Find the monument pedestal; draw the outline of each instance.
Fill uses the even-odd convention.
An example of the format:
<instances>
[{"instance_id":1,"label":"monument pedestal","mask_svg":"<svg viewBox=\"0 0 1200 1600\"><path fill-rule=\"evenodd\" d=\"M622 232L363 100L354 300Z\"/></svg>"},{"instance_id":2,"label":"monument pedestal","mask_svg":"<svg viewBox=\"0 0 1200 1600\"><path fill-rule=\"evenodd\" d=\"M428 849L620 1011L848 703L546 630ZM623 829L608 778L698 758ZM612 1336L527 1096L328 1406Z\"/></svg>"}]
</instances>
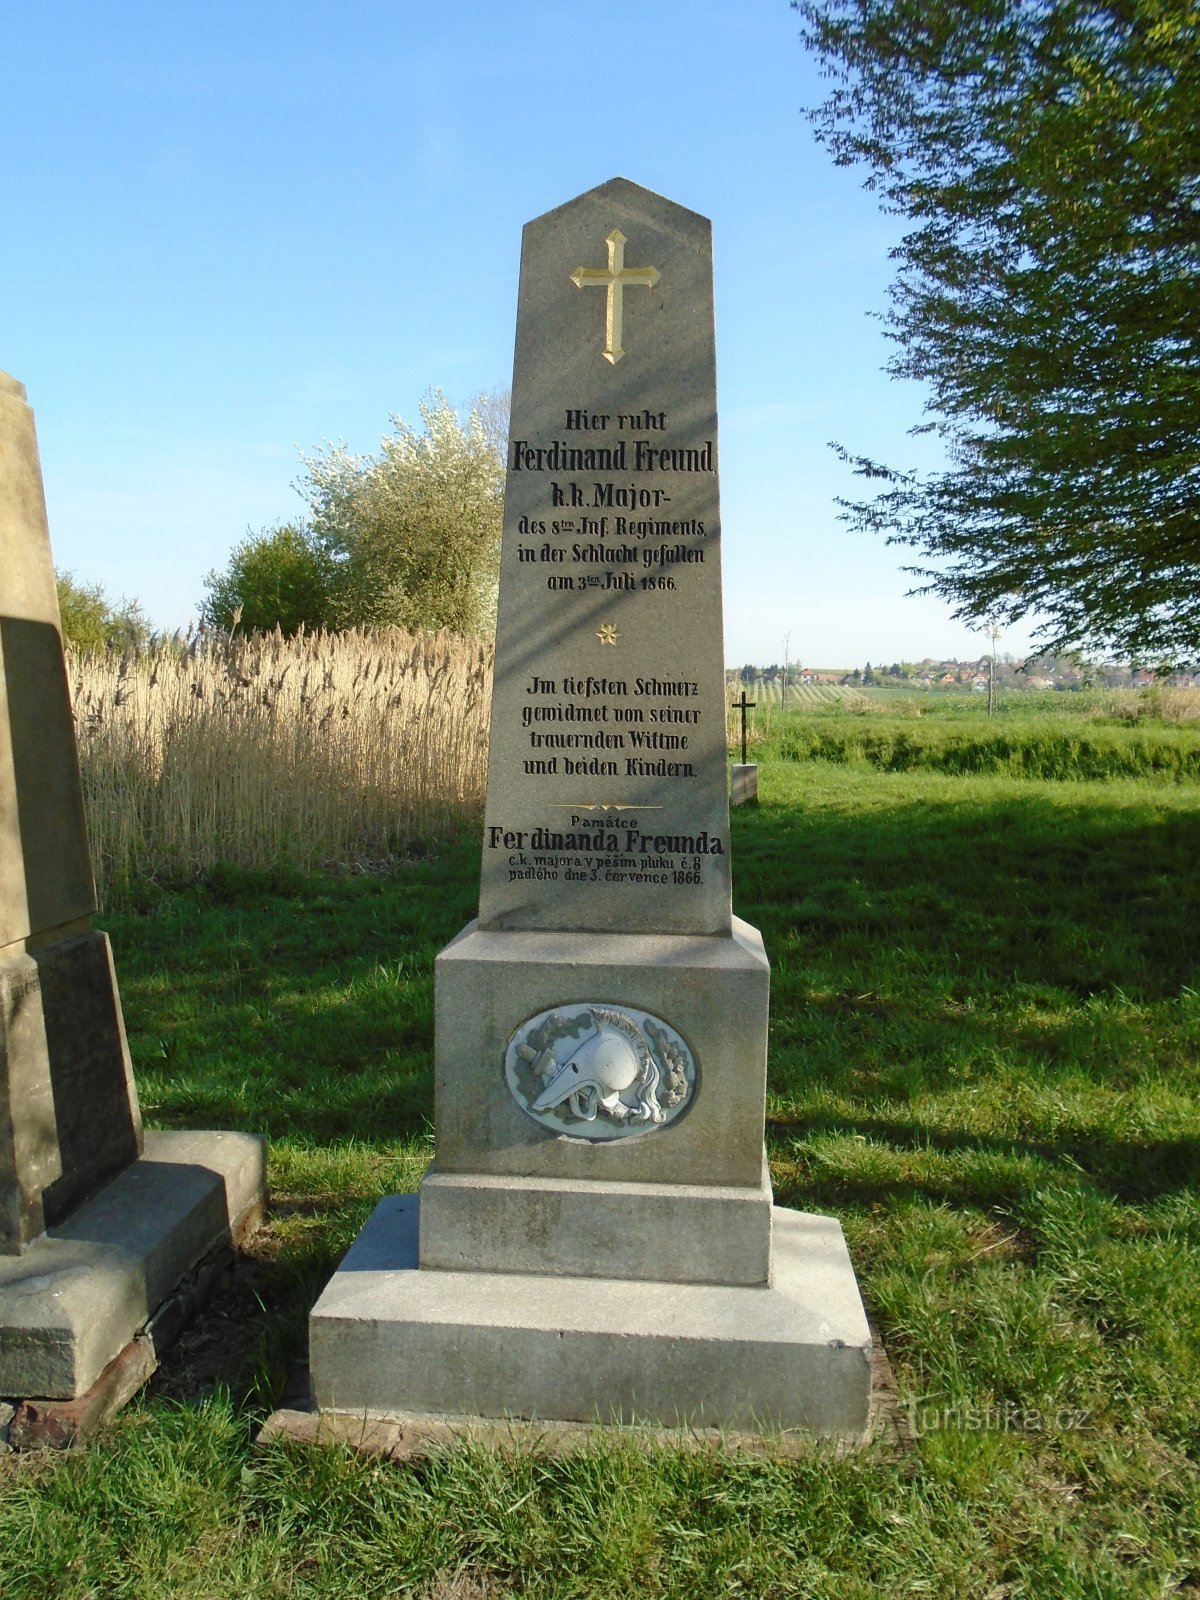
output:
<instances>
[{"instance_id":1,"label":"monument pedestal","mask_svg":"<svg viewBox=\"0 0 1200 1600\"><path fill-rule=\"evenodd\" d=\"M769 970L758 931L735 919L732 936L576 934L467 929L439 955L436 968L437 1161L415 1196L396 1196L380 1205L311 1313L310 1360L314 1397L320 1411L395 1418L424 1414L802 1432L856 1440L868 1425L872 1340L838 1222L773 1207L762 1142ZM593 1003L617 996L634 1012L687 1018L687 1041L698 1064L694 1098L671 1128L597 1141L535 1124L510 1090L497 1044L519 1034L521 1023L565 1000Z\"/></svg>"},{"instance_id":2,"label":"monument pedestal","mask_svg":"<svg viewBox=\"0 0 1200 1600\"><path fill-rule=\"evenodd\" d=\"M438 1171L756 1187L761 1185L770 968L759 931L735 917L729 933L689 934L542 931L486 929L472 922L438 955L435 967L435 1074ZM577 1121L533 1123L505 1078L504 1047L523 1022L546 1009L606 1001L677 1023L696 1064L696 1079L680 1114L660 1129ZM581 1137L560 1137L563 1126L575 1128Z\"/></svg>"},{"instance_id":3,"label":"monument pedestal","mask_svg":"<svg viewBox=\"0 0 1200 1600\"><path fill-rule=\"evenodd\" d=\"M258 1224L265 1190L265 1143L254 1135L213 1132L143 1132L108 937L81 920L61 929L15 941L0 950L0 1398L22 1403L8 1435L14 1443L71 1443L127 1399L153 1371L168 1336L164 1319L148 1342L144 1331L215 1252L231 1248Z\"/></svg>"},{"instance_id":4,"label":"monument pedestal","mask_svg":"<svg viewBox=\"0 0 1200 1600\"><path fill-rule=\"evenodd\" d=\"M433 1167L421 1185L420 1263L425 1267L454 1271L537 1272L672 1282L760 1286L770 1279L772 1196L764 1159L762 1180L757 1187L542 1178L443 1173Z\"/></svg>"}]
</instances>

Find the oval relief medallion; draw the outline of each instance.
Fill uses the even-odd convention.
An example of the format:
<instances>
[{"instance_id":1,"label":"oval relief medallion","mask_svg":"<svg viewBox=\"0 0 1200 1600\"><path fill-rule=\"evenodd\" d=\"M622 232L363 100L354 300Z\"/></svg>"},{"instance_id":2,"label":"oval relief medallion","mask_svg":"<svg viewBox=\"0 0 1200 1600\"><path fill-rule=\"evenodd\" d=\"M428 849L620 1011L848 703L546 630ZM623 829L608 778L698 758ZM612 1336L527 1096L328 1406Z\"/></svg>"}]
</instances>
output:
<instances>
[{"instance_id":1,"label":"oval relief medallion","mask_svg":"<svg viewBox=\"0 0 1200 1600\"><path fill-rule=\"evenodd\" d=\"M597 1141L637 1135L670 1125L687 1108L696 1089L696 1064L688 1044L672 1026L647 1012L607 1002L585 1002L558 1006L527 1019L513 1034L506 1051L505 1070L510 1089L519 1106L538 1124L554 1132Z\"/></svg>"}]
</instances>

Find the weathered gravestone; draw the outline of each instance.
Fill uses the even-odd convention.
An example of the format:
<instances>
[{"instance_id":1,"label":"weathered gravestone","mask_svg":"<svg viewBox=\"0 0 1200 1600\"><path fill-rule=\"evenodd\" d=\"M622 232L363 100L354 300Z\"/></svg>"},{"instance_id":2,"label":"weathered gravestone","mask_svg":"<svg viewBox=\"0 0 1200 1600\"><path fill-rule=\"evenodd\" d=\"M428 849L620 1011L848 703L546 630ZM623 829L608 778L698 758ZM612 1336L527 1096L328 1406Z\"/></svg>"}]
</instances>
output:
<instances>
[{"instance_id":1,"label":"weathered gravestone","mask_svg":"<svg viewBox=\"0 0 1200 1600\"><path fill-rule=\"evenodd\" d=\"M246 1226L262 1199L262 1141L244 1134L143 1134L108 939L90 925L96 906L33 417L22 384L0 372L0 1397L76 1399L86 1394L199 1261Z\"/></svg>"},{"instance_id":2,"label":"weathered gravestone","mask_svg":"<svg viewBox=\"0 0 1200 1600\"><path fill-rule=\"evenodd\" d=\"M527 225L521 267L479 919L438 956L436 975L436 1161L416 1197L396 1197L380 1206L312 1313L311 1356L315 1401L327 1413L427 1414L799 1429L859 1436L867 1423L871 1339L838 1223L773 1207L763 1145L769 974L760 934L731 915L711 249L706 219L618 178Z\"/></svg>"}]
</instances>

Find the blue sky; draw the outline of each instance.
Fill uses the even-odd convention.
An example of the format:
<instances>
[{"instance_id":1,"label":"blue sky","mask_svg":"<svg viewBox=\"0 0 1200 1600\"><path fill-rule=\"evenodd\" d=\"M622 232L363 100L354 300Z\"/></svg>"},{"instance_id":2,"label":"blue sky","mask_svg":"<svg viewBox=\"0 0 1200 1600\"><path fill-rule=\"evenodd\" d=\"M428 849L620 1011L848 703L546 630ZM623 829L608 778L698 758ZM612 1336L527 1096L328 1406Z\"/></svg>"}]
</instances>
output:
<instances>
[{"instance_id":1,"label":"blue sky","mask_svg":"<svg viewBox=\"0 0 1200 1600\"><path fill-rule=\"evenodd\" d=\"M25 383L36 411L56 564L118 596L137 596L157 626L187 625L204 595L203 578L249 530L301 514L299 453L331 440L373 451L394 412L415 423L422 395L437 385L455 402L510 381L521 226L529 219L618 174L709 216L714 222L727 662L791 659L822 666L984 652L985 643L934 600L906 598L905 554L843 527L834 500L856 487L828 440L908 466L930 458L906 430L920 419L921 391L882 374L889 347L879 323L898 224L815 144L801 112L821 91L787 0L612 0L592 6L547 0L419 5L406 0L207 0L203 6L44 0L6 6L0 45L6 152L0 176L0 366ZM1000 647L1022 655L1029 636L1011 629Z\"/></svg>"}]
</instances>

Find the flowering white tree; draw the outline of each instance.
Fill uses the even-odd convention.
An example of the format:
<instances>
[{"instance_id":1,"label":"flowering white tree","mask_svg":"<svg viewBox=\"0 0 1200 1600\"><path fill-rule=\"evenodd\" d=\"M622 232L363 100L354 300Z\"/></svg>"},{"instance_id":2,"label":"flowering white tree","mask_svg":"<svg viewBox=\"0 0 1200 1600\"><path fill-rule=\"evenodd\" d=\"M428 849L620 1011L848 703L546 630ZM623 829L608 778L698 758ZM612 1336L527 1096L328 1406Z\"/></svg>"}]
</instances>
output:
<instances>
[{"instance_id":1,"label":"flowering white tree","mask_svg":"<svg viewBox=\"0 0 1200 1600\"><path fill-rule=\"evenodd\" d=\"M296 487L310 504L312 532L333 557L338 573L332 600L336 625L447 628L466 635L484 632L494 624L501 524L504 465L497 443L504 426L496 421L497 397L482 396L462 422L441 391L434 389L420 407L423 430L392 417L393 432L382 439L379 455L355 455L339 443L304 458L305 474Z\"/></svg>"}]
</instances>

